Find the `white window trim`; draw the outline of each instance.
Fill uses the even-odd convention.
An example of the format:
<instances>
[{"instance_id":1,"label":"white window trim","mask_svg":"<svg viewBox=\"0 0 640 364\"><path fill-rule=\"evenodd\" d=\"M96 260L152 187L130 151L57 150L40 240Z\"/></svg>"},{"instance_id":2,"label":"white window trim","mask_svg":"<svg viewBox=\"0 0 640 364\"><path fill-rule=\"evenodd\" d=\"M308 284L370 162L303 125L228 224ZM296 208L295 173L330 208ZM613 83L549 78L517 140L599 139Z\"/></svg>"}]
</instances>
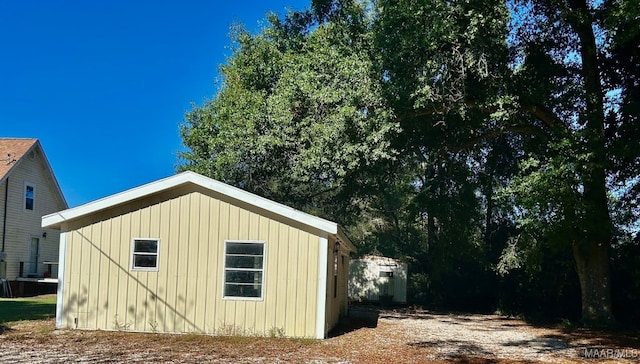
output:
<instances>
[{"instance_id":1,"label":"white window trim","mask_svg":"<svg viewBox=\"0 0 640 364\"><path fill-rule=\"evenodd\" d=\"M264 301L265 287L266 277L265 272L267 253L267 246L266 241L258 240L224 240L224 248L222 270L222 300L247 301ZM227 249L227 243L259 243L263 245L263 254L262 269L249 269L252 271L262 271L262 280L261 284L262 288L260 297L225 296L226 273L227 269L226 265Z\"/></svg>"},{"instance_id":2,"label":"white window trim","mask_svg":"<svg viewBox=\"0 0 640 364\"><path fill-rule=\"evenodd\" d=\"M130 255L130 271L147 272L155 272L159 271L160 256L160 243L161 243L159 238L134 238L131 240ZM134 257L135 241L156 241L157 243L156 263L156 267L134 267L134 263L135 259ZM153 255L151 254L143 254L144 255Z\"/></svg>"},{"instance_id":3,"label":"white window trim","mask_svg":"<svg viewBox=\"0 0 640 364\"><path fill-rule=\"evenodd\" d=\"M35 211L36 203L36 187L35 183L30 183L32 182L25 181L24 183L24 187L22 193L22 206L24 211L27 212L33 212ZM26 191L28 186L33 188L33 209L30 209L32 210L26 208L26 202L27 198L26 195Z\"/></svg>"}]
</instances>

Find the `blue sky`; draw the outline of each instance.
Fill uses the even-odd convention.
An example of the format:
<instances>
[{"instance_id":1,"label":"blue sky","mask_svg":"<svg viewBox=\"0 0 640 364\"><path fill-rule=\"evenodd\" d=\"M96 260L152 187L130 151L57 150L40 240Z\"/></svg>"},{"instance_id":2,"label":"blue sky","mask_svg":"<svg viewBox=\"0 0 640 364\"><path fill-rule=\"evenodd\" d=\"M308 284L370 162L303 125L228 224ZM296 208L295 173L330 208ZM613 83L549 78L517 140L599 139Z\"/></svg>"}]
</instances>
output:
<instances>
[{"instance_id":1,"label":"blue sky","mask_svg":"<svg viewBox=\"0 0 640 364\"><path fill-rule=\"evenodd\" d=\"M72 207L174 174L178 152L182 147L178 129L186 111L215 95L218 76L217 69L231 53L229 35L232 23L242 23L253 32L259 30L269 10L283 15L289 9L304 9L311 0L239 1L207 1L203 0L145 1L94 0L90 1L0 0L0 137L39 138L42 144L69 204Z\"/></svg>"}]
</instances>

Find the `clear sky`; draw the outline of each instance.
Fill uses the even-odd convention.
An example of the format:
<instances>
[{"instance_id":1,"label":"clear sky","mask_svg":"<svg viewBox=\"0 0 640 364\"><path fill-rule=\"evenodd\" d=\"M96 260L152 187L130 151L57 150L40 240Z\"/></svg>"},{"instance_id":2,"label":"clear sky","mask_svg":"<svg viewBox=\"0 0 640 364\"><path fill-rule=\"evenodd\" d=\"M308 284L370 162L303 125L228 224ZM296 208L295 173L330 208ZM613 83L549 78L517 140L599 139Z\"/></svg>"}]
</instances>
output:
<instances>
[{"instance_id":1,"label":"clear sky","mask_svg":"<svg viewBox=\"0 0 640 364\"><path fill-rule=\"evenodd\" d=\"M231 54L229 34L232 23L242 23L253 32L260 29L269 10L281 14L292 9L305 9L311 0L229 1L183 0L166 1L80 0L0 0L0 137L39 138L71 208L78 205L174 174L177 163L177 152L182 149L178 126L193 103L200 105L215 94L218 67Z\"/></svg>"}]
</instances>

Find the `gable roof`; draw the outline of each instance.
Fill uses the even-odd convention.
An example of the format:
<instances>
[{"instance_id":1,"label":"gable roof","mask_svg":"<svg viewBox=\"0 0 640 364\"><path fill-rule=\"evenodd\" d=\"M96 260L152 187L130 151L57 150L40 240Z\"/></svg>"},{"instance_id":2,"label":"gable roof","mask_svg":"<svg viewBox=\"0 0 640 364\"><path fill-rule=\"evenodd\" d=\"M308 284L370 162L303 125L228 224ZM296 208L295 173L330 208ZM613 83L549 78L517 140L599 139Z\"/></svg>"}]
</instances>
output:
<instances>
[{"instance_id":1,"label":"gable roof","mask_svg":"<svg viewBox=\"0 0 640 364\"><path fill-rule=\"evenodd\" d=\"M58 194L64 206L67 207L68 205L53 171L44 151L38 139L28 138L0 138L0 183L4 182L10 175L15 168L34 150L39 149L42 156L45 167L49 174L54 189Z\"/></svg>"},{"instance_id":2,"label":"gable roof","mask_svg":"<svg viewBox=\"0 0 640 364\"><path fill-rule=\"evenodd\" d=\"M234 199L268 211L333 235L348 246L351 251L357 250L337 223L314 216L243 190L190 171L186 171L163 179L140 186L73 208L50 214L42 217L42 227L60 228L61 224L106 209L185 184L191 183L206 189L216 192Z\"/></svg>"},{"instance_id":3,"label":"gable roof","mask_svg":"<svg viewBox=\"0 0 640 364\"><path fill-rule=\"evenodd\" d=\"M0 138L0 182L5 180L5 178L15 166L19 164L23 157L27 155L28 153L37 142L37 139L2 138Z\"/></svg>"}]
</instances>

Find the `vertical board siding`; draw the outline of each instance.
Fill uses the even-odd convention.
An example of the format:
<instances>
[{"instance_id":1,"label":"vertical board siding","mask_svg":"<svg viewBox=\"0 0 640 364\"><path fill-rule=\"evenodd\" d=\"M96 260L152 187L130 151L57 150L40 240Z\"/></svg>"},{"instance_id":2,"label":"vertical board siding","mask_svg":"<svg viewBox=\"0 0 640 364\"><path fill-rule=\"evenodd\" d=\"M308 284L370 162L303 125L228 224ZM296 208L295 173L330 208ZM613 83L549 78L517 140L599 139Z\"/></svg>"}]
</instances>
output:
<instances>
[{"instance_id":1,"label":"vertical board siding","mask_svg":"<svg viewBox=\"0 0 640 364\"><path fill-rule=\"evenodd\" d=\"M152 331L157 330L157 316L158 306L155 292L158 292L158 282L160 274L156 272L148 274L147 284L149 288L146 293L146 308L147 306L145 321L145 331ZM160 237L160 207L157 203L150 207L148 236ZM159 244L161 249L163 242L160 238ZM160 264L159 259L157 264Z\"/></svg>"},{"instance_id":2,"label":"vertical board siding","mask_svg":"<svg viewBox=\"0 0 640 364\"><path fill-rule=\"evenodd\" d=\"M192 295L195 302L200 302L206 300L207 294L207 283L210 278L209 274L197 274L197 272L204 271L209 272L208 261L209 230L210 230L210 205L209 200L205 198L201 198L201 202L197 224L197 239L195 243L197 250L196 258L194 264L196 265L195 276L196 282L195 287L195 291ZM206 313L207 305L195 305L195 311L194 322L199 325L199 331L206 331Z\"/></svg>"},{"instance_id":3,"label":"vertical board siding","mask_svg":"<svg viewBox=\"0 0 640 364\"><path fill-rule=\"evenodd\" d=\"M325 315L328 329L334 327L338 322L342 314L346 314L346 310L348 302L347 292L348 266L349 261L348 254L343 251L338 252L337 271L337 283L334 279L335 270L334 269L335 255L334 251L336 242L335 239L330 239L329 242L328 252L327 279L326 285L327 289L326 296L327 300L326 315ZM346 254L344 267L342 264L342 254ZM335 298L334 296L334 285L337 284L337 290Z\"/></svg>"},{"instance_id":4,"label":"vertical board siding","mask_svg":"<svg viewBox=\"0 0 640 364\"><path fill-rule=\"evenodd\" d=\"M287 332L296 333L296 324L298 320L297 311L301 308L297 302L299 298L296 288L299 277L296 276L297 265L299 264L299 259L289 260L286 265L287 269L286 292L286 305L288 309L286 313L285 322L285 331ZM297 229L290 229L289 227L288 232L287 243L289 251L288 252L288 256L298 257L298 253L299 239L298 241Z\"/></svg>"},{"instance_id":5,"label":"vertical board siding","mask_svg":"<svg viewBox=\"0 0 640 364\"><path fill-rule=\"evenodd\" d=\"M114 263L119 267L118 280L115 285L119 287L119 295L115 298L117 303L117 310L108 312L108 316L113 318L112 325L104 328L106 329L110 328L119 329L122 325L126 325L127 313L129 309L128 303L128 299L129 286L134 284L129 267L130 267L131 235L131 214L123 214L121 217L121 230L112 232L114 237L119 235L121 237L114 243L119 245L119 259Z\"/></svg>"},{"instance_id":6,"label":"vertical board siding","mask_svg":"<svg viewBox=\"0 0 640 364\"><path fill-rule=\"evenodd\" d=\"M121 250L126 248L118 244L121 227L122 219L119 215L111 220L108 238L110 247L109 251L108 260L109 261L107 274L102 274L108 277L108 294L106 298L105 311L104 315L106 320L103 327L107 328L113 326L114 318L107 313L112 312L119 312L117 298L120 294L120 287L118 286L119 278L122 273L122 271L117 263L122 256Z\"/></svg>"},{"instance_id":7,"label":"vertical board siding","mask_svg":"<svg viewBox=\"0 0 640 364\"><path fill-rule=\"evenodd\" d=\"M207 302L212 299L216 299L221 291L221 284L219 276L214 272L220 268L218 261L220 261L219 244L214 243L220 241L219 235L220 227L220 201L216 199L207 199L209 203L210 220L209 237L207 244L208 251L207 260L207 264L208 278L205 285L206 289L206 294L203 299ZM213 305L206 304L205 330L205 332L214 332L217 314L220 309L221 304Z\"/></svg>"},{"instance_id":8,"label":"vertical board siding","mask_svg":"<svg viewBox=\"0 0 640 364\"><path fill-rule=\"evenodd\" d=\"M166 196L153 196L96 217L91 221L71 222L67 236L67 266L64 296L63 327L73 328L77 319L79 328L147 331L251 334L266 335L277 333L299 337L315 337L317 308L318 235L284 223L272 217L208 194L196 191L188 193L165 192ZM225 240L265 241L263 300L223 299L224 245ZM131 245L134 238L159 238L159 271L131 271Z\"/></svg>"},{"instance_id":9,"label":"vertical board siding","mask_svg":"<svg viewBox=\"0 0 640 364\"><path fill-rule=\"evenodd\" d=\"M187 230L188 239L185 245L184 243L186 264L181 267L185 267L184 284L185 285L183 303L184 301L185 323L183 331L187 332L194 331L202 331L202 325L198 324L196 318L196 306L197 292L200 288L198 278L203 275L198 272L204 272L204 269L199 270L198 263L199 238L200 234L199 230L203 228L200 224L199 220L201 211L200 204L200 194L190 194L187 202L189 214L189 218Z\"/></svg>"},{"instance_id":10,"label":"vertical board siding","mask_svg":"<svg viewBox=\"0 0 640 364\"><path fill-rule=\"evenodd\" d=\"M163 323L164 330L168 332L176 332L176 320L177 316L175 308L176 306L176 299L178 270L170 267L175 267L180 251L181 242L179 236L179 224L171 222L180 220L180 199L174 199L169 202L169 220L167 221L169 228L169 235L164 244L161 253L168 252L167 257L167 267L160 270L161 271L166 270L167 274L167 282L166 291L162 293L158 292L161 297L164 297L166 317Z\"/></svg>"},{"instance_id":11,"label":"vertical board siding","mask_svg":"<svg viewBox=\"0 0 640 364\"><path fill-rule=\"evenodd\" d=\"M282 263L284 252L284 244L281 244L280 233L280 224L268 221L264 224L268 226L268 237L267 241L272 243L268 245L267 267L269 270L269 278L265 283L265 296L268 300L264 307L265 315L264 319L265 331L275 328L278 322L278 317L280 312L284 313L284 308L280 304L285 298L283 294L279 294L277 289L280 285L281 277L285 274L283 271L285 267Z\"/></svg>"},{"instance_id":12,"label":"vertical board siding","mask_svg":"<svg viewBox=\"0 0 640 364\"><path fill-rule=\"evenodd\" d=\"M304 335L308 329L309 323L314 323L313 319L310 322L306 313L307 303L308 305L307 298L306 285L308 281L307 276L307 271L309 267L302 264L308 257L308 253L309 243L307 239L305 239L305 242L301 244L297 244L299 248L298 255L301 258L296 261L296 272L294 276L297 279L293 280L296 284L296 293L298 310L296 316L296 325L295 332L296 336L304 336ZM299 231L298 241L302 241L303 238L309 238L305 234Z\"/></svg>"},{"instance_id":13,"label":"vertical board siding","mask_svg":"<svg viewBox=\"0 0 640 364\"><path fill-rule=\"evenodd\" d=\"M132 238L137 237L143 237L139 235L140 217L140 210L135 210L130 215L130 223L128 239L124 239L120 242L126 246L129 253L127 258L123 266L127 271L129 275L127 294L128 299L125 301L126 311L119 317L124 317L124 321L113 324L120 328L132 327L135 329L141 329L136 326L136 319L139 314L137 310L139 302L138 297L138 290L141 284L140 279L140 272L136 271L130 271L131 263L131 248Z\"/></svg>"},{"instance_id":14,"label":"vertical board siding","mask_svg":"<svg viewBox=\"0 0 640 364\"><path fill-rule=\"evenodd\" d=\"M167 308L167 299L166 295L168 284L170 277L169 273L170 269L169 258L171 256L172 250L178 244L170 244L166 247L171 236L170 221L170 209L171 203L167 202L159 205L159 236L164 238L161 242L161 253L159 256L159 266L157 288L152 294L156 303L157 310L153 330L164 331L168 331L167 326L168 319L170 312Z\"/></svg>"},{"instance_id":15,"label":"vertical board siding","mask_svg":"<svg viewBox=\"0 0 640 364\"><path fill-rule=\"evenodd\" d=\"M91 262L91 252L94 250L91 239L92 238L91 233L93 229L93 225L89 225L81 229L80 250L81 268L79 278L79 284L77 293L78 299L78 318L77 320L79 328L91 328L88 324L88 314L90 310L89 301L90 291L89 293L91 274L91 267L95 264ZM81 264L87 262L90 264Z\"/></svg>"},{"instance_id":16,"label":"vertical board siding","mask_svg":"<svg viewBox=\"0 0 640 364\"><path fill-rule=\"evenodd\" d=\"M288 226L283 224L279 224L277 242L278 240L279 252L277 258L277 276L275 284L274 296L269 297L274 301L272 303L275 307L275 319L273 328L281 328L285 329L285 316L292 308L287 306L288 301L287 296L291 292L287 292L287 283L289 279L288 270L289 261Z\"/></svg>"},{"instance_id":17,"label":"vertical board siding","mask_svg":"<svg viewBox=\"0 0 640 364\"><path fill-rule=\"evenodd\" d=\"M100 249L98 257L99 267L97 267L96 275L97 275L100 289L97 296L97 305L96 309L97 315L97 326L106 326L108 321L106 308L109 304L109 277L111 269L109 259L103 259L102 256L109 257L111 253L110 251L111 241L110 235L112 230L111 226L112 221L108 220L101 226L99 242L100 240ZM105 274L100 274L100 272L105 272Z\"/></svg>"}]
</instances>

